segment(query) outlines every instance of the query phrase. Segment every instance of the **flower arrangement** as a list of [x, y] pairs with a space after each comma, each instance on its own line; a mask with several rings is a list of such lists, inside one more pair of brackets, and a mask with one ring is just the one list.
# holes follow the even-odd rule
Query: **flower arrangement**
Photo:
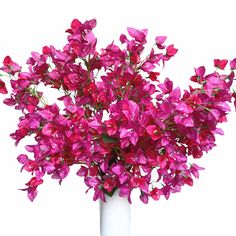
[[[105, 195], [112, 196], [116, 190], [131, 203], [131, 193], [133, 189], [139, 189], [141, 202], [148, 203], [149, 197], [158, 200], [162, 194], [167, 200], [171, 193], [179, 192], [184, 184], [193, 186], [193, 177], [198, 178], [199, 172], [203, 168], [194, 163], [189, 164], [190, 159], [194, 160], [200, 158], [215, 146], [215, 134], [224, 134], [217, 124], [227, 121], [226, 116], [230, 109], [228, 104], [236, 97], [234, 92], [230, 91], [235, 76], [236, 60], [214, 59], [215, 72], [207, 74], [204, 66], [195, 69], [195, 73], [190, 79], [192, 86], [182, 92], [179, 87], [174, 87], [172, 81], [167, 78], [161, 81], [160, 70], [178, 51], [173, 44], [166, 46], [166, 36], [157, 36], [148, 56], [142, 56], [146, 43], [147, 29], [139, 30], [132, 28], [128, 28], [128, 35], [122, 34], [119, 39], [122, 46], [117, 46], [114, 42], [97, 52], [96, 48], [97, 40], [92, 32], [96, 25], [96, 19], [89, 20], [82, 23], [74, 18], [68, 31], [68, 41], [61, 51], [52, 46], [44, 46], [41, 53], [32, 52], [31, 57], [26, 61], [29, 70], [25, 71], [7, 55], [4, 60], [1, 68], [0, 93], [5, 94], [11, 89], [10, 95], [4, 100], [4, 104], [11, 106], [22, 112], [17, 129], [11, 136], [16, 145], [27, 136], [32, 136], [35, 140], [33, 144], [26, 145], [26, 150], [29, 154], [21, 154], [16, 158], [22, 165], [22, 170], [30, 172], [33, 176], [22, 190], [27, 191], [29, 200], [33, 201], [37, 194], [37, 187], [43, 183], [43, 177], [47, 174], [61, 182], [69, 173], [71, 165], [79, 165], [77, 175], [84, 178], [85, 185], [94, 190], [94, 200], [100, 199], [105, 201]], [[48, 102], [45, 95], [47, 89], [57, 91], [58, 95], [53, 103]], [[229, 73], [223, 72], [229, 63]]]

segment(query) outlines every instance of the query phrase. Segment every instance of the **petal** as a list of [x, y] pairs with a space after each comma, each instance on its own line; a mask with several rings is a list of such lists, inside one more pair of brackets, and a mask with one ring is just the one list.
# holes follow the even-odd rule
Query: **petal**
[[130, 142], [135, 146], [137, 144], [139, 136], [138, 135], [136, 132], [132, 132], [132, 134], [130, 138]]
[[236, 58], [235, 58], [231, 61], [230, 62], [230, 66], [232, 70], [235, 70], [236, 68]]
[[202, 66], [198, 68], [195, 68], [195, 72], [197, 76], [201, 77], [204, 76], [206, 70], [204, 66]]
[[174, 47], [173, 43], [172, 45], [169, 45], [166, 49], [166, 55], [169, 57], [173, 57], [178, 51], [178, 49], [174, 48]]
[[0, 93], [5, 94], [9, 93], [8, 92], [4, 82], [0, 79]]
[[82, 177], [87, 176], [88, 172], [88, 168], [84, 167], [85, 166], [81, 166], [81, 168], [77, 171], [76, 175], [77, 173], [77, 175]]
[[119, 176], [119, 178], [120, 184], [124, 184], [128, 179], [128, 176], [126, 175], [123, 175]]
[[144, 194], [141, 190], [140, 199], [144, 204], [147, 204], [148, 202], [148, 196], [145, 192]]
[[44, 125], [43, 129], [42, 127], [42, 134], [46, 136], [52, 136], [54, 132], [54, 128], [52, 124], [49, 123], [49, 124]]
[[180, 111], [186, 114], [189, 114], [193, 112], [193, 108], [185, 103], [186, 102], [180, 101], [179, 102], [177, 106], [176, 105], [176, 110], [179, 111]]
[[32, 188], [34, 189], [30, 188], [28, 191], [28, 198], [31, 200], [29, 201], [33, 201], [37, 195], [38, 192], [36, 188]]
[[141, 30], [141, 31], [134, 28], [128, 27], [127, 30], [130, 36], [136, 40], [137, 41], [143, 44], [147, 42], [146, 41], [147, 29], [145, 29]]
[[144, 62], [144, 64], [139, 68], [142, 70], [146, 72], [151, 72], [155, 67], [153, 63], [148, 62]]
[[163, 45], [165, 42], [167, 38], [166, 36], [157, 36], [155, 39], [157, 47], [160, 49], [164, 49], [165, 47], [165, 45]]
[[125, 186], [122, 186], [120, 187], [119, 196], [128, 198], [129, 196], [130, 198], [131, 189], [129, 187]]
[[120, 165], [114, 165], [116, 166], [112, 167], [112, 170], [115, 174], [120, 175], [124, 172], [124, 167]]
[[215, 67], [220, 69], [223, 70], [224, 70], [228, 62], [228, 60], [224, 59], [222, 60], [218, 59], [214, 59], [214, 65]]
[[181, 124], [186, 127], [194, 127], [194, 122], [192, 118], [188, 117], [187, 117], [183, 119], [182, 118]]
[[20, 162], [22, 164], [26, 164], [28, 161], [29, 160], [27, 155], [25, 154], [20, 154], [17, 158], [18, 162]]

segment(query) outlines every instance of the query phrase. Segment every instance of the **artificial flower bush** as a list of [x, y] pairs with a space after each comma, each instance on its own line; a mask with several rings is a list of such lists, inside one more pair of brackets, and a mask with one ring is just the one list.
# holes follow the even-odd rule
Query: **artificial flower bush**
[[[236, 95], [230, 91], [235, 75], [236, 59], [230, 60], [214, 59], [215, 72], [207, 74], [204, 66], [195, 69], [195, 73], [190, 79], [194, 85], [190, 86], [188, 90], [181, 91], [179, 87], [173, 87], [173, 82], [167, 78], [161, 81], [160, 73], [163, 67], [178, 51], [173, 44], [166, 46], [166, 36], [156, 36], [153, 46], [147, 55], [142, 55], [146, 44], [147, 29], [139, 30], [132, 28], [128, 28], [128, 35], [122, 34], [119, 39], [121, 46], [111, 43], [105, 48], [98, 51], [96, 47], [97, 40], [92, 32], [97, 23], [95, 19], [90, 20], [83, 23], [75, 19], [68, 30], [68, 41], [61, 51], [52, 46], [44, 46], [41, 53], [33, 52], [27, 62], [29, 70], [25, 71], [7, 55], [4, 60], [1, 69], [0, 90], [1, 94], [9, 94], [3, 103], [22, 112], [17, 129], [11, 136], [17, 145], [20, 141], [28, 136], [32, 136], [35, 141], [25, 147], [28, 154], [21, 154], [16, 158], [22, 165], [22, 170], [29, 172], [33, 175], [23, 190], [27, 191], [30, 200], [34, 200], [37, 194], [37, 187], [43, 183], [44, 175], [49, 175], [60, 182], [69, 174], [71, 166], [78, 165], [77, 175], [84, 178], [85, 185], [94, 190], [94, 200], [100, 199], [105, 201], [105, 195], [112, 195], [115, 191], [119, 191], [119, 195], [126, 198], [131, 202], [131, 193], [133, 189], [140, 189], [140, 199], [146, 204], [150, 197], [157, 201], [163, 194], [167, 200], [170, 194], [181, 190], [182, 185], [193, 185], [193, 177], [198, 178], [201, 167], [188, 161], [200, 158], [215, 146], [215, 134], [223, 134], [218, 124], [226, 121], [226, 116], [230, 109], [228, 104]], [[46, 89], [59, 91], [53, 102], [49, 103], [45, 96]], [[223, 72], [228, 64], [229, 72]]]

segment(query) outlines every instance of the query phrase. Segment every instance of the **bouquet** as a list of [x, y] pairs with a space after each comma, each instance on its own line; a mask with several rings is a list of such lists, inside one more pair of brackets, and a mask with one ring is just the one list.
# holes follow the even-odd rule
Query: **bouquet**
[[[26, 152], [16, 157], [22, 166], [22, 171], [28, 171], [33, 175], [22, 190], [26, 191], [31, 202], [36, 198], [38, 186], [44, 183], [44, 175], [51, 175], [52, 179], [57, 179], [61, 185], [63, 179], [67, 177], [73, 164], [78, 166], [77, 175], [84, 178], [85, 185], [94, 190], [94, 200], [100, 199], [105, 201], [105, 195], [112, 196], [115, 191], [119, 191], [120, 196], [126, 198], [131, 204], [131, 191], [139, 188], [141, 202], [148, 203], [149, 198], [157, 200], [163, 195], [167, 200], [171, 193], [179, 192], [183, 185], [193, 185], [193, 178], [199, 178], [199, 171], [203, 169], [193, 162], [215, 146], [215, 134], [224, 135], [218, 124], [227, 121], [226, 117], [230, 110], [229, 104], [236, 96], [231, 89], [235, 76], [236, 60], [214, 59], [215, 70], [207, 74], [204, 66], [198, 67], [190, 78], [191, 85], [184, 92], [178, 87], [174, 87], [173, 82], [168, 78], [162, 78], [161, 73], [166, 62], [170, 60], [178, 51], [173, 44], [166, 45], [167, 36], [157, 36], [148, 54], [143, 56], [147, 43], [146, 38], [148, 30], [128, 28], [128, 35], [120, 34], [119, 46], [113, 42], [101, 50], [96, 49], [97, 40], [93, 33], [96, 23], [95, 18], [84, 22], [74, 19], [66, 32], [68, 36], [66, 45], [61, 49], [57, 49], [53, 46], [44, 46], [41, 53], [33, 52], [27, 61], [28, 68], [25, 72], [21, 66], [12, 60], [10, 56], [6, 56], [1, 67], [0, 92], [8, 97], [4, 99], [4, 104], [8, 105], [21, 112], [17, 129], [11, 136], [16, 145], [30, 135], [34, 141], [25, 146]], [[45, 96], [48, 92], [52, 102]], [[224, 71], [228, 65], [228, 72]]]

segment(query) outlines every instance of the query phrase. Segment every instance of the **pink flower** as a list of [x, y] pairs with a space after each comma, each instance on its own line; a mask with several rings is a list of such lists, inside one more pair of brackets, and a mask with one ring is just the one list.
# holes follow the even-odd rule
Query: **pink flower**
[[176, 107], [176, 110], [179, 111], [180, 111], [186, 114], [189, 114], [193, 112], [193, 108], [189, 105], [182, 101], [179, 101]]
[[166, 53], [163, 58], [163, 61], [167, 61], [172, 57], [178, 52], [178, 49], [174, 48], [174, 45], [173, 44], [166, 47]]
[[59, 179], [59, 183], [61, 184], [62, 180], [69, 174], [69, 170], [70, 170], [68, 166], [69, 165], [64, 164], [62, 165], [58, 168], [53, 171], [52, 178], [55, 179]]
[[10, 74], [14, 76], [17, 72], [20, 72], [21, 68], [17, 63], [13, 62], [10, 56], [6, 56], [4, 59], [3, 63], [3, 67], [1, 69], [5, 72]]
[[121, 147], [122, 148], [128, 147], [130, 143], [134, 145], [136, 145], [138, 140], [138, 135], [136, 131], [132, 128], [126, 127], [121, 127], [119, 131], [120, 131]]
[[190, 168], [191, 173], [193, 174], [195, 178], [199, 178], [199, 170], [204, 170], [204, 168], [197, 166], [199, 165], [193, 164], [192, 164]]
[[167, 78], [166, 78], [164, 82], [165, 83], [160, 84], [162, 83], [158, 84], [158, 86], [162, 91], [164, 94], [167, 94], [171, 92], [173, 88], [173, 82]]
[[26, 186], [28, 186], [27, 188], [23, 189], [20, 190], [27, 191], [28, 195], [28, 198], [32, 201], [34, 200], [37, 195], [38, 192], [37, 189], [38, 186], [43, 183], [43, 180], [41, 179], [37, 180], [36, 177], [32, 177], [30, 181], [26, 183]]
[[119, 40], [120, 38], [120, 41], [123, 45], [123, 43], [127, 43], [128, 41], [127, 37], [125, 36], [127, 35], [121, 34]]
[[107, 120], [103, 123], [105, 123], [108, 135], [111, 136], [116, 134], [118, 130], [116, 123], [117, 122], [113, 119], [109, 119], [111, 120]]
[[205, 72], [206, 70], [204, 66], [202, 66], [198, 68], [195, 68], [195, 72], [197, 76], [201, 77], [205, 75]]
[[156, 44], [159, 49], [163, 49], [167, 46], [163, 45], [165, 42], [167, 38], [166, 36], [159, 36], [155, 38]]
[[154, 64], [153, 64], [149, 62], [146, 62], [139, 68], [146, 72], [150, 72], [155, 68]]
[[147, 194], [143, 192], [141, 192], [140, 196], [140, 200], [145, 204], [149, 203], [148, 202], [148, 194]]
[[72, 33], [75, 31], [79, 30], [82, 24], [78, 19], [74, 19], [71, 23], [71, 29], [69, 29], [65, 32]]
[[0, 79], [0, 93], [5, 94], [9, 93], [8, 92], [4, 82]]
[[176, 115], [174, 118], [175, 122], [178, 124], [180, 124], [186, 127], [194, 127], [194, 120], [190, 117], [185, 117], [182, 115]]
[[124, 185], [121, 185], [119, 193], [119, 196], [127, 198], [129, 201], [130, 204], [131, 202], [130, 196], [131, 194], [131, 190], [128, 186]]
[[162, 192], [157, 188], [153, 188], [150, 192], [150, 196], [155, 200], [159, 200], [159, 199], [162, 194]]
[[146, 130], [147, 132], [155, 142], [157, 140], [163, 135], [161, 135], [160, 131], [157, 127], [156, 125], [150, 125], [146, 127]]
[[130, 101], [125, 101], [121, 102], [122, 109], [122, 113], [124, 114], [128, 121], [136, 121], [138, 117], [139, 113], [139, 107], [135, 102], [128, 100]]
[[168, 57], [172, 57], [173, 56], [177, 53], [178, 49], [174, 48], [174, 45], [169, 45], [166, 49], [166, 54]]
[[68, 37], [69, 44], [67, 46], [73, 50], [76, 54], [79, 57], [83, 58], [90, 54], [95, 54], [96, 40], [96, 39], [91, 31], [96, 25], [96, 21], [97, 20], [93, 19], [89, 21], [85, 21], [83, 24], [79, 21], [75, 19], [75, 20], [72, 21], [71, 28], [66, 31], [70, 34]]
[[20, 154], [17, 158], [18, 161], [22, 164], [27, 164], [29, 160], [27, 155], [23, 154]]
[[68, 89], [69, 90], [77, 90], [79, 85], [79, 79], [77, 74], [70, 74], [64, 77], [64, 82], [66, 86]]
[[86, 166], [81, 166], [81, 167], [77, 172], [76, 174], [79, 176], [82, 176], [87, 177], [88, 173], [88, 168], [84, 167]]
[[157, 77], [161, 74], [159, 72], [155, 72], [151, 71], [150, 70], [149, 77], [152, 81], [157, 81]]
[[140, 63], [141, 60], [139, 54], [137, 53], [131, 53], [130, 57], [130, 61], [134, 64], [136, 64]]
[[190, 80], [195, 82], [200, 83], [200, 84], [205, 82], [205, 77], [204, 79], [205, 71], [206, 71], [204, 66], [200, 66], [202, 67], [195, 68], [195, 75], [190, 78]]
[[234, 58], [234, 59], [230, 61], [230, 66], [232, 70], [236, 69], [236, 58]]
[[222, 60], [218, 59], [214, 59], [214, 65], [215, 67], [220, 69], [223, 70], [224, 70], [228, 62], [228, 60], [224, 59]]
[[146, 38], [148, 30], [146, 29], [139, 30], [129, 27], [127, 29], [130, 36], [136, 40], [138, 42], [142, 44], [145, 44], [146, 42]]
[[46, 136], [50, 136], [49, 137], [53, 135], [55, 131], [55, 129], [53, 125], [54, 124], [49, 124], [51, 123], [47, 124], [42, 128], [42, 134]]

